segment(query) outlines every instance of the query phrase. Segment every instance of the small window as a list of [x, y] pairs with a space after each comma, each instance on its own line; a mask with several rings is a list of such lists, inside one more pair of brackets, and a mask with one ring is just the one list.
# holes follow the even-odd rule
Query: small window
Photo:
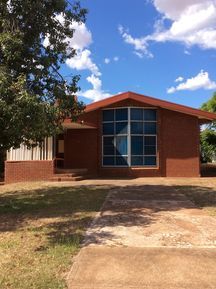
[[115, 165], [115, 160], [114, 156], [112, 157], [103, 157], [103, 165], [106, 166], [111, 166]]
[[156, 133], [156, 122], [144, 122], [144, 134], [150, 134], [155, 135]]
[[117, 136], [116, 139], [116, 155], [127, 155], [127, 136]]
[[131, 159], [131, 165], [134, 166], [142, 166], [143, 164], [143, 157], [141, 156], [132, 156]]
[[155, 145], [156, 147], [156, 136], [144, 136], [144, 144], [148, 146]]
[[104, 142], [103, 153], [106, 157], [107, 155], [111, 156], [115, 154], [114, 139], [114, 137], [104, 137]]
[[116, 165], [119, 166], [128, 166], [128, 158], [127, 157], [119, 156], [121, 157], [116, 157]]
[[114, 133], [114, 123], [104, 123], [103, 126], [103, 135], [113, 135]]
[[147, 156], [145, 157], [144, 158], [144, 166], [156, 166], [156, 156]]
[[103, 121], [114, 121], [114, 110], [110, 109], [112, 110], [103, 110]]
[[122, 109], [116, 109], [116, 119], [114, 120], [119, 121], [127, 121], [128, 119], [128, 109], [126, 108]]
[[116, 125], [116, 134], [127, 134], [128, 132], [128, 123], [126, 122], [117, 122]]
[[131, 108], [131, 120], [137, 120], [142, 121], [143, 119], [143, 109], [135, 108]]
[[144, 121], [156, 121], [156, 110], [154, 109], [144, 109]]
[[143, 123], [141, 122], [131, 122], [131, 134], [143, 134]]
[[156, 146], [144, 146], [144, 155], [156, 155]]
[[131, 155], [143, 155], [143, 137], [141, 136], [132, 136], [131, 139]]

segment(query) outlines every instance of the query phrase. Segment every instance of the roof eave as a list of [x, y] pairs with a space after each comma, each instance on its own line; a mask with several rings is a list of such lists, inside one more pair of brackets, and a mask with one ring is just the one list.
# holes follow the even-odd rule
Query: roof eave
[[89, 112], [109, 106], [121, 101], [129, 99], [132, 99], [136, 101], [148, 104], [165, 109], [175, 111], [186, 114], [195, 116], [202, 119], [206, 120], [209, 122], [216, 120], [216, 114], [196, 109], [187, 106], [181, 105], [163, 100], [158, 99], [143, 95], [131, 92], [125, 92], [100, 101], [90, 104], [86, 106], [85, 112]]

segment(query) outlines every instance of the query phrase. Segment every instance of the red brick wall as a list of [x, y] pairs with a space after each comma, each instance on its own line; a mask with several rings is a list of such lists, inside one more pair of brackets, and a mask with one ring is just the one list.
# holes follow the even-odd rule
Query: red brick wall
[[161, 156], [162, 176], [173, 177], [196, 177], [200, 176], [200, 169], [199, 136], [199, 127], [198, 118], [184, 114], [176, 112], [163, 109], [161, 117]]
[[48, 160], [40, 161], [6, 161], [5, 164], [5, 183], [14, 183], [19, 182], [32, 181], [49, 180], [49, 179], [53, 174], [54, 170], [54, 166], [53, 162], [54, 161]]
[[103, 168], [101, 167], [99, 171], [99, 175], [102, 177], [112, 177], [116, 178], [127, 177], [135, 178], [142, 177], [159, 177], [161, 176], [160, 169], [158, 168], [135, 168], [123, 168], [125, 167], [117, 168], [107, 168], [109, 167]]
[[65, 168], [87, 168], [91, 172], [97, 173], [98, 153], [98, 140], [97, 129], [76, 129], [72, 130], [68, 130], [65, 134], [65, 146], [64, 159], [65, 157], [64, 164]]
[[[157, 177], [161, 176], [174, 177], [198, 177], [200, 174], [199, 147], [199, 126], [198, 119], [195, 117], [180, 113], [164, 109], [158, 108], [158, 168], [106, 168], [102, 167], [102, 110], [90, 112], [82, 116], [82, 119], [87, 123], [91, 123], [98, 127], [98, 130], [68, 130], [65, 143], [65, 161], [66, 167], [77, 168], [87, 168], [91, 171], [98, 172], [99, 175], [105, 177], [122, 177], [126, 176], [133, 177]], [[125, 100], [109, 107], [119, 107], [134, 106], [147, 107], [150, 105], [144, 105], [132, 100]]]

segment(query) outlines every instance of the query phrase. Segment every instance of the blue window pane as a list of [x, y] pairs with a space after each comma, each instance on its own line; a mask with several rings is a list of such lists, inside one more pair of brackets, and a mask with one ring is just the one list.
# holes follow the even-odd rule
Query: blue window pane
[[132, 108], [131, 111], [131, 120], [143, 120], [143, 109], [136, 108]]
[[119, 166], [128, 166], [128, 164], [127, 157], [116, 157], [116, 165]]
[[144, 157], [144, 165], [147, 166], [156, 166], [156, 157], [154, 157], [146, 156], [148, 157]]
[[144, 145], [150, 146], [154, 145], [152, 146], [156, 146], [156, 136], [145, 136], [144, 139]]
[[106, 135], [113, 135], [114, 133], [114, 123], [104, 123], [103, 126], [103, 134]]
[[114, 141], [114, 137], [104, 137], [103, 142], [103, 154], [106, 155], [113, 155], [115, 154]]
[[154, 122], [145, 122], [144, 125], [144, 134], [156, 134], [156, 123]]
[[157, 115], [157, 114], [156, 110], [152, 109], [145, 109], [144, 112], [144, 120], [151, 121], [156, 121]]
[[156, 155], [156, 146], [144, 146], [144, 155]]
[[131, 139], [131, 154], [134, 155], [143, 155], [143, 137], [141, 136], [132, 136]]
[[120, 123], [116, 123], [116, 134], [127, 134], [128, 132], [128, 123], [126, 122], [118, 122]]
[[116, 139], [116, 154], [119, 155], [127, 155], [127, 136], [117, 136]]
[[106, 146], [110, 146], [114, 144], [114, 137], [104, 137], [104, 145]]
[[131, 165], [134, 166], [139, 166], [143, 165], [143, 157], [139, 156], [132, 156], [131, 159]]
[[131, 122], [131, 134], [143, 134], [143, 123], [141, 122]]
[[112, 109], [110, 110], [103, 110], [103, 121], [114, 121], [114, 110]]
[[115, 158], [113, 157], [103, 157], [103, 165], [106, 166], [113, 166], [115, 163]]
[[128, 120], [128, 109], [126, 108], [124, 109], [116, 109], [116, 121], [121, 121]]

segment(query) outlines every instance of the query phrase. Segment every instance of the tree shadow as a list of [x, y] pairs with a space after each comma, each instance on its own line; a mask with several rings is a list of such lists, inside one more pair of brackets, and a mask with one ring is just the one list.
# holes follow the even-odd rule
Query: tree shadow
[[[84, 231], [94, 221], [91, 227], [87, 232], [87, 236], [85, 244], [104, 244], [108, 238], [111, 240], [116, 237], [114, 233], [102, 231], [105, 226], [114, 227], [122, 226], [126, 228], [134, 226], [148, 227], [156, 221], [156, 214], [166, 211], [176, 211], [209, 205], [216, 207], [216, 192], [213, 188], [198, 186], [140, 185], [135, 185], [117, 186], [91, 185], [55, 187], [55, 186], [46, 187], [30, 191], [23, 190], [11, 191], [0, 195], [0, 232], [16, 231], [24, 228], [27, 224], [32, 223], [35, 227], [35, 223], [45, 218], [47, 221], [32, 229], [45, 231], [49, 245], [64, 244], [79, 244], [83, 241]], [[98, 217], [94, 219], [95, 212], [99, 211], [107, 193], [110, 190], [112, 190]]]
[[[0, 216], [1, 220], [0, 225], [0, 232], [11, 231], [15, 231], [24, 227], [29, 223], [43, 219], [60, 219], [58, 218], [66, 219], [71, 217], [78, 221], [76, 214], [82, 214], [86, 213], [89, 215], [99, 210], [107, 194], [108, 186], [99, 186], [79, 186], [75, 187], [73, 186], [69, 187], [69, 186], [58, 187], [54, 186], [44, 187], [40, 189], [24, 190], [12, 190], [0, 195]], [[54, 223], [58, 224], [59, 220]], [[82, 219], [83, 215], [79, 218]], [[50, 221], [46, 222], [50, 224]]]
[[[100, 244], [100, 245], [118, 242], [119, 237], [118, 232], [118, 228], [123, 227], [125, 228], [130, 227], [138, 227], [142, 230], [153, 225], [154, 223], [159, 222], [161, 213], [166, 212], [170, 213], [175, 211], [197, 209], [197, 207], [202, 208], [201, 203], [195, 202], [200, 198], [207, 201], [203, 201], [203, 207], [210, 204], [212, 207], [216, 207], [216, 191], [208, 187], [194, 186], [177, 186], [155, 185], [137, 185], [135, 186], [127, 186], [119, 188], [114, 188], [111, 194], [104, 205], [101, 213], [88, 232], [84, 244], [86, 246]], [[115, 226], [117, 231], [113, 230]], [[112, 233], [116, 231], [116, 235]]]

